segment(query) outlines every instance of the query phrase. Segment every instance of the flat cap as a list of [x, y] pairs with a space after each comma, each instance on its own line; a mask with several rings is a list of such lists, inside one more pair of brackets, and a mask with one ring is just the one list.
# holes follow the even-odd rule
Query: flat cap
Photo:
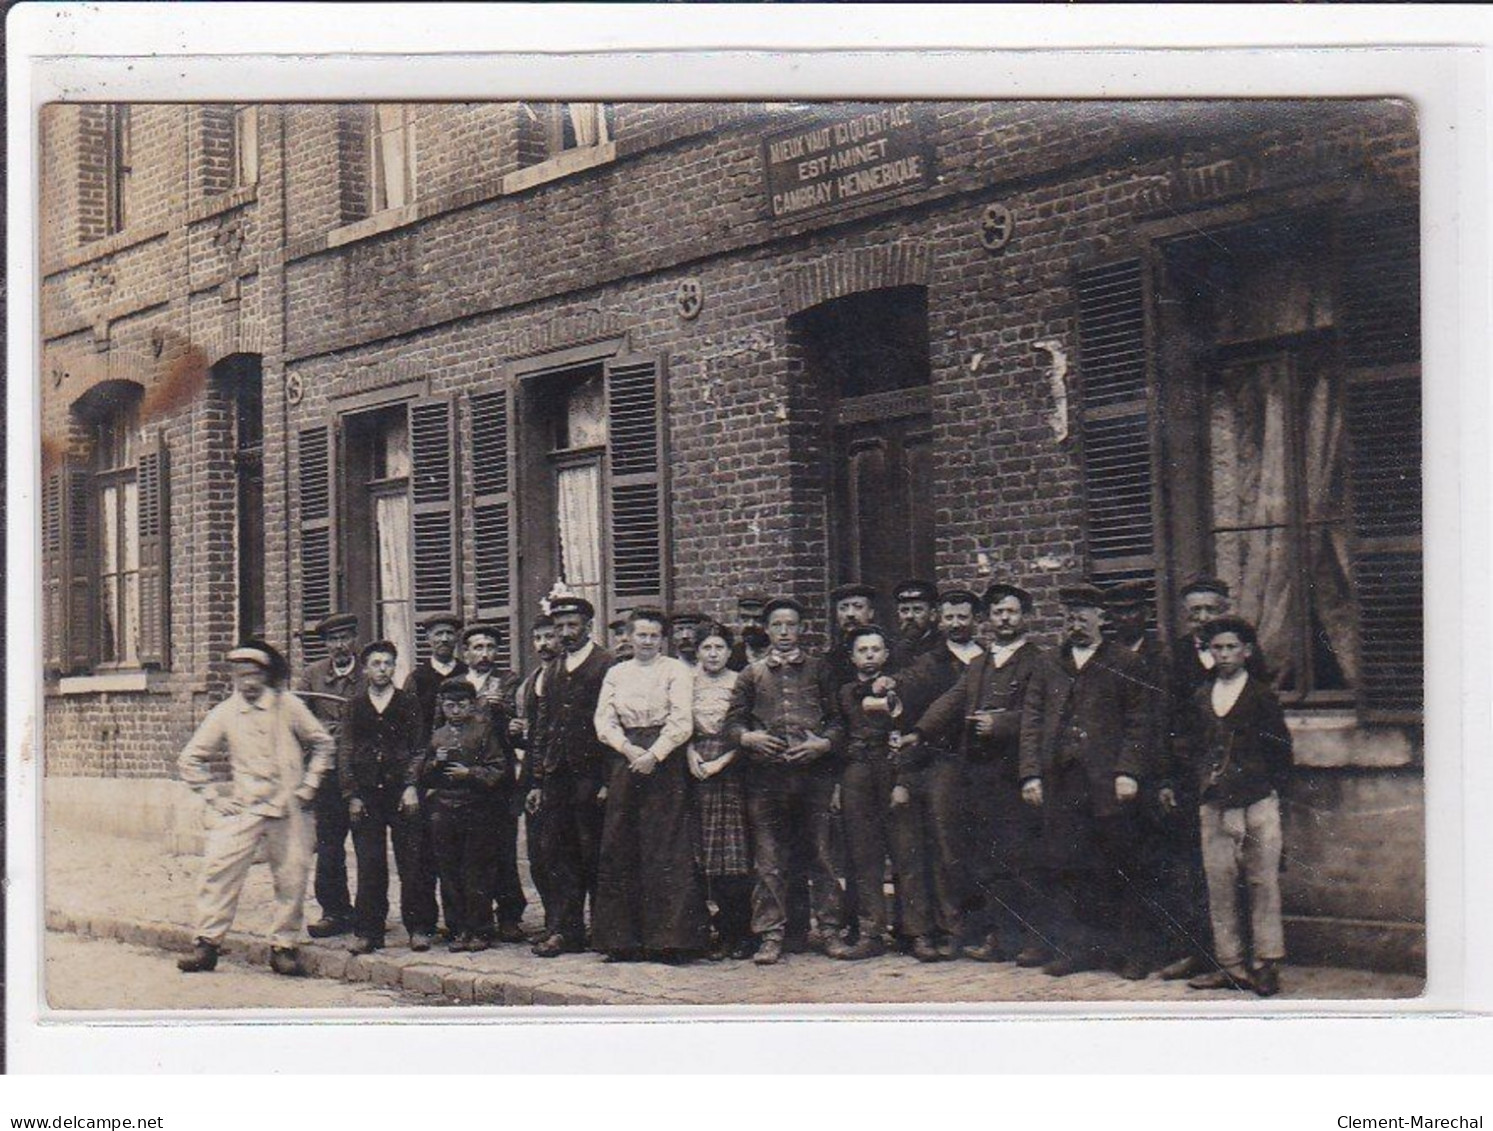
[[978, 613], [982, 606], [982, 599], [970, 589], [954, 587], [942, 591], [938, 594], [937, 601], [938, 605], [951, 604], [968, 604]]
[[1200, 592], [1217, 594], [1226, 598], [1230, 596], [1230, 586], [1221, 579], [1205, 575], [1198, 575], [1188, 580], [1181, 589], [1181, 595], [1185, 597], [1191, 593]]
[[1133, 608], [1147, 605], [1150, 600], [1148, 587], [1144, 581], [1128, 580], [1111, 585], [1106, 592], [1107, 606], [1111, 608]]
[[549, 603], [549, 614], [553, 617], [557, 617], [563, 614], [573, 614], [577, 613], [587, 620], [593, 619], [595, 615], [595, 609], [592, 603], [583, 597], [571, 595], [552, 598]]
[[359, 623], [358, 618], [354, 613], [338, 612], [330, 615], [315, 625], [313, 631], [323, 637], [342, 629], [350, 629], [356, 632]]
[[439, 698], [462, 699], [476, 699], [476, 690], [473, 684], [465, 678], [459, 677], [454, 677], [443, 680], [438, 689]]
[[443, 625], [451, 627], [459, 633], [464, 625], [464, 620], [459, 614], [447, 612], [438, 612], [426, 616], [419, 621], [419, 625], [429, 631]]
[[1006, 597], [1015, 597], [1024, 611], [1029, 612], [1034, 608], [1034, 600], [1030, 592], [1024, 588], [1013, 583], [1002, 581], [992, 582], [986, 589], [983, 598], [983, 604], [988, 608]]
[[479, 622], [467, 626], [462, 632], [460, 638], [463, 644], [468, 643], [472, 637], [481, 635], [491, 637], [496, 641], [501, 639], [502, 631], [497, 625]]
[[1105, 594], [1096, 585], [1085, 583], [1060, 588], [1058, 594], [1060, 603], [1066, 607], [1088, 607], [1102, 609], [1106, 606]]
[[898, 602], [925, 601], [932, 605], [938, 598], [938, 591], [936, 586], [931, 582], [913, 579], [899, 582], [894, 589], [894, 599]]
[[684, 609], [669, 614], [669, 621], [672, 626], [697, 626], [705, 623], [709, 620], [704, 613], [694, 609]]
[[863, 583], [849, 583], [837, 587], [830, 593], [830, 600], [832, 604], [851, 598], [865, 598], [869, 600], [875, 600], [877, 596], [876, 588]]
[[769, 598], [759, 593], [742, 594], [737, 601], [737, 608], [740, 613], [753, 616], [761, 616]]

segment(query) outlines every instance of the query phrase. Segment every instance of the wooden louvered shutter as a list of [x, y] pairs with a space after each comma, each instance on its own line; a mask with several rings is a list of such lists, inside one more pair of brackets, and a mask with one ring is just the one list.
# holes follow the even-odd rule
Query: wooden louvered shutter
[[1123, 580], [1143, 580], [1154, 584], [1156, 570], [1155, 521], [1145, 277], [1142, 262], [1134, 259], [1087, 268], [1079, 273], [1077, 286], [1081, 401], [1081, 441], [1087, 515], [1089, 575], [1101, 585]]
[[657, 360], [623, 356], [614, 359], [606, 365], [608, 424], [611, 611], [646, 605], [666, 606], [668, 597], [666, 548], [667, 523], [663, 469], [666, 465], [663, 432], [665, 414], [662, 372]]
[[[92, 625], [88, 583], [91, 561], [88, 538], [88, 476], [85, 469], [73, 459], [64, 459], [57, 467], [44, 473], [42, 504], [43, 623], [45, 666], [51, 672], [66, 673], [90, 667], [87, 643]], [[75, 611], [82, 616], [82, 623], [74, 628], [73, 619]]]
[[165, 668], [169, 652], [169, 526], [167, 453], [160, 434], [157, 430], [144, 439], [137, 462], [140, 628], [138, 654], [141, 665]]
[[324, 657], [327, 649], [313, 627], [333, 611], [335, 595], [334, 546], [334, 451], [335, 435], [332, 429], [325, 425], [302, 430], [298, 436], [298, 468], [300, 503], [301, 637], [303, 660], [308, 663]]
[[510, 391], [505, 388], [471, 396], [471, 451], [473, 460], [475, 596], [478, 619], [499, 628], [499, 664], [509, 668], [515, 667], [512, 644], [516, 636], [512, 593], [514, 547], [513, 542], [513, 403]]
[[[413, 610], [416, 621], [431, 613], [457, 611], [455, 544], [455, 486], [452, 402], [447, 398], [428, 398], [412, 402], [409, 409], [409, 430], [411, 447], [411, 510], [413, 565]], [[416, 661], [426, 659], [431, 651], [423, 628], [416, 628]]]
[[1347, 376], [1347, 414], [1356, 542], [1354, 578], [1358, 601], [1361, 650], [1360, 705], [1364, 715], [1388, 721], [1417, 721], [1423, 709], [1423, 588], [1419, 245], [1417, 214], [1413, 207], [1345, 217], [1340, 224], [1342, 354]]

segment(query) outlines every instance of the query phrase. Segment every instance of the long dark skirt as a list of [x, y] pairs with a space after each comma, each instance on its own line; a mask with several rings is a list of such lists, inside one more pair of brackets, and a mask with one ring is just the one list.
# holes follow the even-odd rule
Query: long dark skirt
[[[708, 923], [704, 879], [696, 858], [695, 810], [690, 797], [687, 761], [682, 750], [675, 750], [649, 775], [635, 774], [620, 754], [611, 760], [593, 922], [593, 946], [600, 951], [698, 952], [708, 945]], [[628, 739], [645, 748], [657, 737], [658, 730], [629, 730]]]

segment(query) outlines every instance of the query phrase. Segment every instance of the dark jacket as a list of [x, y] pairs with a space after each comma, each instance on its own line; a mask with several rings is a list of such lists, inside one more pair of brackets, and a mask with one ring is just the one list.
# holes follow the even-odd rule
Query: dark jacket
[[943, 648], [944, 637], [937, 625], [932, 625], [916, 639], [910, 640], [900, 637], [892, 642], [891, 659], [887, 666], [890, 672], [903, 672], [912, 667], [926, 657], [939, 651], [947, 653], [947, 649]]
[[339, 785], [344, 799], [373, 803], [381, 789], [401, 790], [417, 782], [418, 765], [428, 732], [416, 698], [410, 691], [395, 689], [382, 714], [375, 709], [366, 689], [361, 689], [346, 706], [337, 739], [337, 764]]
[[[1022, 715], [1019, 760], [1020, 781], [1043, 779], [1046, 793], [1062, 771], [1081, 766], [1086, 797], [1052, 796], [1045, 805], [1082, 803], [1094, 817], [1110, 816], [1121, 809], [1115, 795], [1115, 779], [1122, 775], [1141, 780], [1145, 773], [1149, 702], [1144, 673], [1139, 660], [1127, 649], [1111, 641], [1103, 641], [1080, 672], [1074, 664], [1071, 647], [1066, 644], [1041, 658], [1028, 681]], [[1079, 779], [1065, 772], [1061, 778], [1070, 784]]]
[[414, 694], [418, 701], [428, 730], [433, 730], [444, 723], [444, 719], [437, 717], [439, 685], [447, 678], [457, 678], [465, 675], [469, 669], [464, 662], [457, 660], [453, 669], [448, 675], [442, 675], [433, 668], [429, 659], [420, 662], [411, 672], [404, 685], [404, 689]]
[[[1029, 640], [1014, 652], [1004, 666], [997, 668], [988, 650], [975, 657], [954, 683], [919, 714], [914, 728], [925, 741], [938, 744], [973, 762], [996, 762], [1013, 777], [1017, 774], [1022, 715], [1029, 681], [1041, 661], [1041, 651]], [[984, 710], [996, 711], [994, 734], [987, 738], [978, 736], [968, 715]], [[906, 695], [916, 704], [924, 693], [920, 688], [910, 688]], [[913, 682], [922, 683], [924, 670], [921, 664]], [[949, 659], [958, 662], [950, 652]]]
[[[843, 729], [829, 665], [826, 658], [801, 650], [798, 663], [783, 661], [774, 654], [749, 666], [737, 679], [723, 729], [726, 746], [740, 748], [742, 735], [748, 731], [766, 731], [791, 743], [798, 741], [806, 731], [830, 740], [833, 750], [838, 750], [843, 738]], [[773, 757], [749, 749], [746, 754], [753, 763], [776, 763]]]
[[567, 772], [596, 778], [599, 788], [610, 750], [597, 736], [594, 717], [602, 683], [614, 660], [613, 655], [598, 644], [574, 672], [567, 671], [563, 654], [545, 669], [545, 694], [539, 697], [535, 723], [529, 746], [533, 788], [541, 787], [546, 777], [556, 773]]
[[[1173, 665], [1165, 647], [1154, 637], [1148, 634], [1142, 638], [1139, 648], [1129, 649], [1140, 662], [1142, 677], [1148, 692], [1148, 722], [1146, 742], [1147, 757], [1146, 774], [1158, 787], [1175, 785], [1176, 773], [1173, 756], [1172, 732], [1175, 714], [1172, 702]], [[1116, 640], [1118, 647], [1130, 648]]]
[[[446, 723], [431, 736], [416, 770], [419, 782], [426, 791], [427, 803], [437, 808], [454, 809], [483, 804], [500, 806], [507, 798], [513, 782], [513, 769], [511, 752], [498, 733], [492, 720], [480, 711], [475, 713], [460, 726]], [[445, 765], [457, 763], [467, 766], [473, 772], [462, 781], [452, 781], [444, 770]]]
[[[313, 693], [302, 697], [307, 705], [335, 739], [337, 735], [346, 702], [351, 701], [362, 688], [361, 670], [355, 662], [348, 674], [339, 676], [333, 673], [331, 657], [325, 657], [306, 666], [294, 683], [293, 691]], [[342, 702], [322, 697], [326, 695], [338, 696]]]
[[916, 768], [912, 751], [893, 755], [888, 742], [890, 733], [900, 729], [900, 721], [889, 714], [872, 714], [864, 709], [864, 699], [876, 695], [872, 680], [859, 680], [841, 686], [838, 697], [839, 723], [843, 736], [843, 761], [858, 764], [885, 761], [891, 764], [893, 785], [899, 784], [903, 771]]
[[1272, 791], [1283, 794], [1292, 769], [1293, 744], [1280, 703], [1272, 687], [1251, 674], [1233, 707], [1220, 719], [1212, 706], [1212, 680], [1195, 691], [1189, 703], [1184, 743], [1190, 751], [1201, 800], [1227, 808], [1245, 807], [1269, 796]]

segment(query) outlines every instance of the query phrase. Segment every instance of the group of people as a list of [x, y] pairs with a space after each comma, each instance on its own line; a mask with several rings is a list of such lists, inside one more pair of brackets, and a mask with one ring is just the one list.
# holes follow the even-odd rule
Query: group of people
[[[358, 648], [356, 618], [341, 613], [318, 626], [329, 650], [286, 691], [285, 660], [263, 640], [230, 651], [236, 691], [206, 718], [181, 756], [181, 772], [213, 808], [195, 951], [179, 964], [186, 971], [213, 969], [249, 864], [262, 844], [275, 878], [274, 969], [294, 974], [313, 822], [319, 919], [307, 928], [312, 937], [351, 936], [350, 950], [366, 954], [385, 946], [391, 843], [410, 949], [427, 951], [441, 936], [453, 952], [523, 942], [540, 958], [592, 949], [614, 962], [744, 958], [768, 967], [803, 949], [851, 962], [901, 950], [920, 961], [1014, 962], [1058, 977], [1107, 966], [1127, 978], [1189, 978], [1192, 987], [1277, 992], [1284, 949], [1280, 912], [1281, 800], [1291, 767], [1291, 740], [1249, 622], [1228, 614], [1228, 585], [1200, 577], [1182, 589], [1189, 630], [1170, 654], [1150, 632], [1147, 592], [1139, 583], [1062, 588], [1062, 641], [1045, 650], [1028, 639], [1034, 597], [1019, 585], [999, 581], [980, 593], [912, 580], [895, 587], [896, 629], [875, 625], [876, 590], [856, 583], [833, 591], [831, 644], [821, 652], [804, 644], [805, 608], [791, 597], [742, 597], [736, 630], [692, 611], [637, 608], [611, 624], [611, 649], [592, 637], [595, 608], [581, 596], [556, 596], [530, 630], [534, 664], [525, 678], [498, 666], [497, 630], [442, 614], [422, 622], [431, 651], [396, 688], [397, 647], [383, 640]], [[535, 939], [524, 930], [518, 843], [521, 820], [544, 925]], [[216, 787], [210, 759], [227, 749], [232, 791]], [[353, 839], [357, 884], [348, 891], [347, 838]]]

